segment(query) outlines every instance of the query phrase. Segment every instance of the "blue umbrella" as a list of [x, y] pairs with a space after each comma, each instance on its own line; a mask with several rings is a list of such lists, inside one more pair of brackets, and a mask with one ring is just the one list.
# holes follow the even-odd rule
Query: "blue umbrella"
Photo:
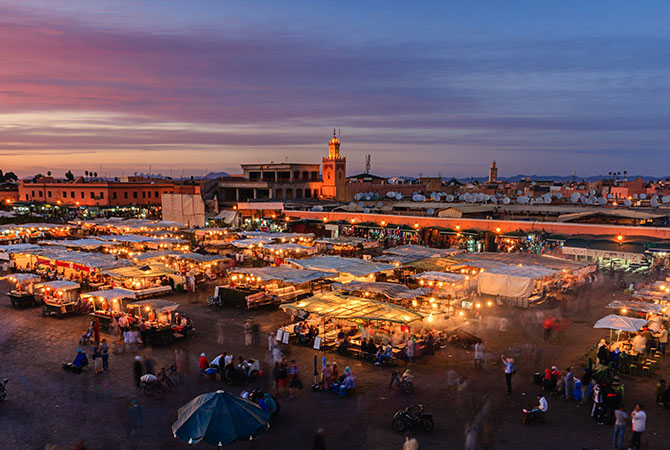
[[251, 401], [235, 396], [223, 391], [219, 391], [203, 394], [195, 398], [178, 410], [178, 417], [172, 428], [174, 436], [190, 444], [194, 444], [203, 441], [219, 446], [228, 445], [237, 440], [251, 440], [269, 427], [270, 413]]

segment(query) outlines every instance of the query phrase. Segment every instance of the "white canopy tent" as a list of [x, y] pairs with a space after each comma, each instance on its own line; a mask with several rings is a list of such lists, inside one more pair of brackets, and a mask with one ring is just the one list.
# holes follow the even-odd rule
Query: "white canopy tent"
[[632, 332], [636, 332], [646, 325], [649, 321], [645, 319], [640, 319], [611, 314], [600, 319], [594, 324], [593, 328], [607, 329], [614, 330]]
[[347, 258], [336, 256], [324, 255], [326, 256], [318, 256], [310, 258], [298, 260], [291, 259], [286, 260], [291, 264], [304, 269], [319, 270], [329, 272], [335, 272], [341, 274], [348, 274], [357, 277], [368, 276], [380, 272], [394, 269], [394, 265], [372, 262], [357, 258]]
[[478, 274], [478, 289], [481, 294], [496, 295], [509, 298], [528, 298], [532, 294], [534, 287], [534, 282], [545, 277], [554, 275], [558, 271], [538, 266], [507, 266], [492, 267]]

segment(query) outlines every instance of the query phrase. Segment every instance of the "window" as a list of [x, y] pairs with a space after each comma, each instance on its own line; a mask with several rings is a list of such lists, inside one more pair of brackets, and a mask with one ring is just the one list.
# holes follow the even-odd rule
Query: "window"
[[41, 198], [43, 194], [42, 195], [42, 191], [38, 191], [38, 196]]
[[35, 196], [35, 191], [31, 191], [31, 194], [34, 199]]
[[104, 192], [100, 192], [99, 197], [101, 198], [99, 199], [104, 199]]
[[117, 199], [117, 192], [113, 192], [112, 194], [112, 198], [115, 199]]
[[67, 198], [67, 191], [63, 191], [62, 194], [63, 194], [63, 198]]
[[73, 191], [71, 191], [70, 195], [71, 193], [71, 198], [75, 198], [75, 192]]
[[124, 198], [127, 199], [128, 199], [128, 192], [124, 192]]
[[82, 190], [81, 194], [81, 198], [84, 199], [85, 198], [85, 194]]
[[137, 199], [138, 197], [138, 192], [136, 191], [134, 192], [133, 193], [133, 198]]
[[142, 198], [146, 198], [146, 191], [142, 191]]
[[95, 199], [95, 195], [94, 192], [90, 192], [90, 197], [91, 199]]
[[154, 196], [156, 198], [160, 197], [159, 196], [159, 192], [157, 191], [155, 191]]

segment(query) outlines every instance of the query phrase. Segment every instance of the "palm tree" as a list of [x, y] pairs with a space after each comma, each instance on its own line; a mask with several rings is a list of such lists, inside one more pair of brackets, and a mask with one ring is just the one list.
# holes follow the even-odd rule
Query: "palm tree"
[[627, 177], [627, 173], [629, 173], [625, 170], [623, 171], [624, 179], [624, 181]]
[[96, 171], [95, 173], [94, 171], [93, 176], [97, 178], [98, 175]]
[[50, 177], [51, 177], [51, 171], [47, 171], [47, 176]]
[[87, 169], [85, 172], [85, 176], [88, 177], [89, 176], [89, 172]]

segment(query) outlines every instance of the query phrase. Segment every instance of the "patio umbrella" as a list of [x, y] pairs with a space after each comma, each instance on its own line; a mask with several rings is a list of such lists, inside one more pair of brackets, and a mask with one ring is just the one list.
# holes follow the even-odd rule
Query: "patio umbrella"
[[172, 426], [173, 435], [178, 438], [190, 444], [194, 444], [203, 441], [219, 446], [228, 445], [237, 440], [251, 440], [269, 427], [270, 413], [251, 401], [235, 396], [223, 391], [219, 391], [203, 394], [195, 398], [178, 410], [178, 418]]

